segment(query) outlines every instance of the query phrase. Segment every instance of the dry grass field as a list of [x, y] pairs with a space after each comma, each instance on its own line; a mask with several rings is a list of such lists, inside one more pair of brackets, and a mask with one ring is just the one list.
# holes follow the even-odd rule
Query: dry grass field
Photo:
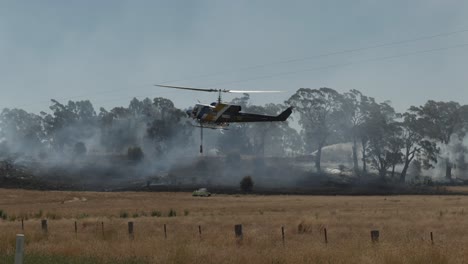
[[[468, 196], [290, 196], [216, 195], [208, 198], [192, 197], [190, 193], [155, 193], [133, 192], [116, 193], [31, 191], [0, 189], [0, 208], [6, 216], [0, 222], [0, 263], [13, 263], [15, 234], [22, 233], [20, 219], [24, 218], [26, 242], [26, 263], [253, 263], [468, 263]], [[234, 234], [234, 224], [243, 224], [244, 240], [237, 244]], [[41, 232], [40, 219], [48, 218], [49, 231], [46, 236]], [[380, 242], [371, 243], [370, 231], [374, 229], [380, 230]], [[128, 237], [127, 221], [133, 221], [135, 232], [133, 240]], [[281, 226], [285, 227], [285, 246], [281, 239]], [[324, 243], [324, 228], [328, 229], [328, 244]], [[166, 216], [172, 208], [178, 215], [171, 217]], [[167, 239], [164, 238], [163, 224], [167, 224]], [[75, 237], [74, 222], [78, 221], [78, 233]], [[430, 232], [434, 233], [434, 245], [430, 239]], [[200, 238], [198, 231], [199, 224], [203, 230]], [[303, 231], [297, 230], [300, 224]], [[101, 225], [104, 221], [104, 233]]]

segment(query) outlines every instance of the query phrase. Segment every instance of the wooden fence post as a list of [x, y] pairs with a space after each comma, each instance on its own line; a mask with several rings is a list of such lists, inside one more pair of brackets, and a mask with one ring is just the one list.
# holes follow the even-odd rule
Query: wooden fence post
[[128, 231], [130, 239], [134, 239], [134, 223], [132, 222], [128, 222]]
[[328, 242], [327, 230], [328, 229], [324, 228], [324, 239], [326, 245]]
[[21, 221], [21, 228], [24, 233], [24, 218], [22, 218]]
[[379, 231], [377, 230], [372, 230], [371, 233], [371, 240], [374, 244], [375, 243], [379, 241]]
[[102, 231], [102, 235], [104, 239], [105, 237], [104, 224], [103, 220], [101, 223]]
[[430, 234], [431, 244], [434, 245], [433, 234], [433, 232], [430, 232]]
[[238, 242], [242, 241], [243, 239], [243, 235], [242, 224], [236, 224], [234, 230], [235, 228], [235, 235]]
[[24, 235], [22, 234], [17, 234], [16, 237], [16, 244], [15, 257], [14, 264], [23, 264], [24, 254]]
[[75, 221], [74, 224], [75, 237], [77, 238], [78, 229], [77, 225], [77, 221]]
[[46, 219], [42, 219], [44, 220], [41, 220], [41, 227], [44, 234], [47, 234], [48, 232], [48, 224]]
[[164, 224], [164, 236], [166, 240], [167, 238], [167, 231], [166, 224]]
[[202, 237], [202, 232], [201, 225], [199, 225], [198, 227], [199, 235], [200, 240]]
[[285, 239], [284, 226], [281, 226], [282, 239], [282, 243], [284, 247], [285, 245]]

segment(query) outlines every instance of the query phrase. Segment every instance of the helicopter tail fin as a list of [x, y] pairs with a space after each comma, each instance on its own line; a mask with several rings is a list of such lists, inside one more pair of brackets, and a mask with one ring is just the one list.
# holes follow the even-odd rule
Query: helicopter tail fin
[[293, 107], [288, 107], [287, 109], [277, 116], [277, 120], [280, 121], [286, 121], [286, 120], [292, 113], [292, 111]]

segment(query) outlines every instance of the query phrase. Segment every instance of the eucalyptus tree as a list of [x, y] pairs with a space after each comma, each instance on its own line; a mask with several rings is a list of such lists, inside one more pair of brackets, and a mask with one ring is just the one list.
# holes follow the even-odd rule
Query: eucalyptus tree
[[345, 101], [343, 95], [330, 88], [311, 89], [309, 88], [301, 88], [285, 102], [287, 104], [293, 106], [300, 115], [299, 123], [302, 127], [306, 144], [308, 144], [310, 148], [316, 149], [315, 162], [316, 171], [321, 172], [321, 157], [322, 149], [327, 143], [327, 141], [332, 135], [337, 134], [342, 127], [344, 120], [344, 105]]
[[30, 154], [39, 149], [45, 147], [43, 144], [47, 139], [43, 129], [41, 116], [27, 112], [21, 109], [11, 109], [5, 108], [0, 114], [0, 140], [4, 148], [2, 152], [12, 151], [17, 152], [21, 152]]
[[[250, 142], [256, 155], [264, 156], [267, 155], [283, 156], [292, 155], [300, 153], [302, 145], [301, 143], [300, 136], [296, 130], [289, 126], [289, 121], [283, 122], [267, 122], [251, 123], [247, 124], [247, 138]], [[248, 106], [246, 110], [249, 112], [274, 116], [280, 114], [286, 107], [286, 105], [269, 103], [263, 106], [253, 105]]]
[[401, 136], [403, 141], [403, 168], [400, 174], [400, 182], [404, 183], [405, 182], [408, 169], [412, 161], [416, 158], [423, 162], [425, 168], [432, 167], [431, 163], [437, 161], [437, 155], [439, 150], [434, 142], [425, 138], [424, 133], [423, 126], [415, 113], [407, 112], [402, 115], [402, 120], [401, 124], [402, 132]]
[[355, 175], [359, 175], [358, 148], [358, 142], [361, 138], [363, 144], [362, 148], [363, 164], [363, 171], [366, 172], [366, 164], [365, 160], [367, 147], [366, 148], [367, 139], [366, 132], [364, 127], [366, 120], [368, 120], [370, 113], [370, 108], [372, 104], [375, 104], [375, 100], [373, 98], [363, 95], [360, 91], [353, 89], [346, 93], [344, 93], [345, 103], [344, 107], [345, 109], [344, 113], [347, 118], [347, 129], [351, 138], [352, 143], [352, 147], [353, 165]]
[[[451, 142], [453, 136], [457, 137], [461, 139], [466, 135], [466, 124], [467, 120], [466, 113], [466, 107], [461, 107], [459, 103], [451, 101], [449, 102], [438, 102], [430, 100], [422, 106], [416, 107], [417, 106], [412, 106], [409, 111], [416, 115], [424, 136], [443, 146], [447, 147]], [[445, 176], [448, 180], [452, 180], [452, 174], [453, 162], [448, 154], [444, 157], [445, 161]]]
[[70, 101], [66, 104], [62, 104], [56, 100], [52, 99], [52, 104], [49, 108], [53, 113], [49, 114], [42, 112], [43, 124], [45, 132], [47, 135], [51, 144], [56, 150], [61, 151], [63, 150], [64, 146], [73, 146], [77, 143], [92, 136], [97, 128], [98, 119], [92, 104], [89, 100], [79, 101]]
[[392, 168], [392, 177], [394, 174], [396, 165], [401, 162], [402, 153], [401, 152], [402, 145], [401, 135], [402, 131], [396, 120], [398, 116], [393, 108], [389, 103], [385, 102], [371, 107], [370, 114], [366, 121], [365, 127], [368, 140], [368, 159], [373, 167], [379, 172], [380, 179], [385, 179], [388, 169]]

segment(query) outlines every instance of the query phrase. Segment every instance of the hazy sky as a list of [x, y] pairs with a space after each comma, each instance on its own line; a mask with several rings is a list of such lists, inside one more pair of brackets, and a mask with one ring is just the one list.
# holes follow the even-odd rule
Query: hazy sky
[[[127, 105], [132, 97], [167, 97], [183, 108], [193, 105], [197, 99], [207, 102], [216, 100], [215, 94], [167, 90], [150, 86], [158, 83], [212, 88], [282, 90], [283, 94], [252, 95], [253, 103], [283, 102], [300, 87], [330, 87], [342, 92], [352, 89], [357, 89], [379, 100], [390, 100], [400, 112], [412, 105], [420, 105], [429, 99], [442, 100], [454, 100], [464, 104], [468, 104], [468, 45], [468, 31], [450, 35], [384, 47], [315, 58], [310, 57], [344, 50], [348, 50], [468, 29], [468, 1], [433, 0], [351, 1], [293, 1], [279, 0], [252, 1], [191, 0], [145, 1], [91, 0], [69, 1], [36, 1], [0, 0], [0, 107], [19, 107], [32, 111], [48, 110], [49, 99], [67, 100], [90, 99], [96, 108]], [[383, 60], [378, 58], [448, 47], [452, 48]], [[276, 62], [304, 58], [309, 59], [283, 63]], [[225, 99], [230, 101], [233, 95], [226, 95]], [[256, 65], [267, 65], [262, 67], [248, 68]]]

